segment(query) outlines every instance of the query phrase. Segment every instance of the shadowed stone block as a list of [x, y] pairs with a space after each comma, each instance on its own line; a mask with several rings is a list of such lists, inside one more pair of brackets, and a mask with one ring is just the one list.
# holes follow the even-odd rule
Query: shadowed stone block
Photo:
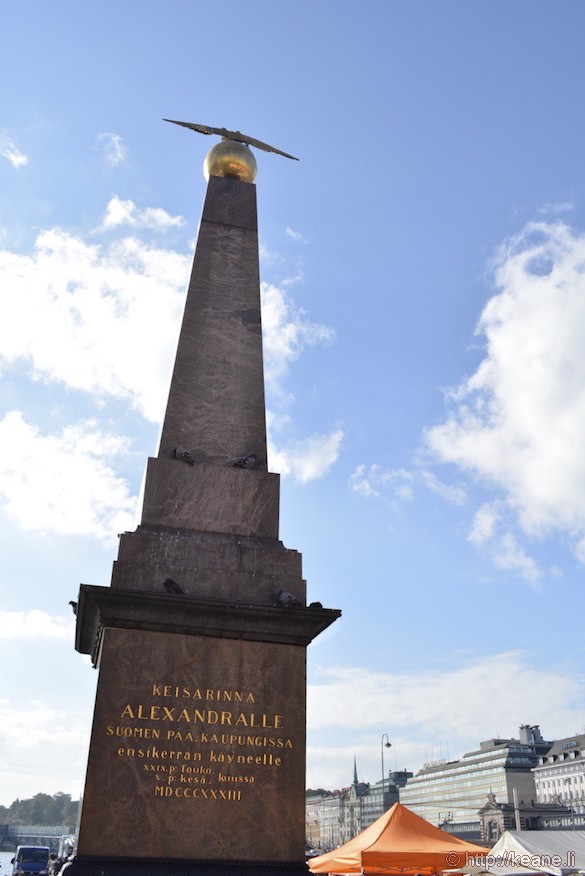
[[260, 570], [269, 575], [302, 577], [302, 557], [298, 551], [285, 548], [280, 540], [195, 531], [191, 530], [140, 525], [135, 532], [123, 534], [120, 539], [118, 563], [134, 563], [141, 560], [147, 563], [169, 562], [169, 558], [178, 565], [217, 569], [224, 573], [243, 572], [255, 574]]
[[78, 849], [79, 856], [101, 855], [144, 858], [230, 860], [237, 848], [238, 861], [302, 861], [304, 857], [304, 808], [298, 805], [304, 794], [305, 756], [305, 649], [299, 646], [108, 628], [105, 632]]
[[148, 460], [142, 517], [144, 524], [273, 538], [278, 538], [279, 508], [279, 476], [269, 472], [199, 464], [190, 466], [173, 459], [152, 459]]
[[306, 594], [306, 585], [302, 577], [301, 555], [296, 551], [287, 549], [277, 540], [183, 530], [174, 530], [141, 526], [135, 533], [126, 533], [121, 536], [118, 558], [114, 565], [111, 583], [114, 588], [162, 593], [165, 579], [170, 578], [177, 582], [184, 594], [197, 597], [246, 601], [252, 603], [278, 605], [278, 592], [283, 589], [291, 593], [304, 605]]

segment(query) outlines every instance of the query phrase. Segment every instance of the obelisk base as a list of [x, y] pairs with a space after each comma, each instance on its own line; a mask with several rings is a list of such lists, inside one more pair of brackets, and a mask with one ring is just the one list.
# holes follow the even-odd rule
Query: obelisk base
[[298, 863], [250, 862], [185, 861], [145, 860], [128, 858], [84, 857], [79, 856], [67, 869], [67, 876], [308, 876], [309, 871], [305, 862]]
[[295, 605], [285, 608], [82, 586], [78, 606], [77, 649], [94, 655], [99, 677], [78, 843], [79, 864], [87, 875], [148, 874], [177, 867], [184, 873], [228, 873], [244, 876], [260, 869], [268, 876], [298, 868], [304, 873], [305, 832], [304, 811], [306, 645], [338, 616], [338, 611]]

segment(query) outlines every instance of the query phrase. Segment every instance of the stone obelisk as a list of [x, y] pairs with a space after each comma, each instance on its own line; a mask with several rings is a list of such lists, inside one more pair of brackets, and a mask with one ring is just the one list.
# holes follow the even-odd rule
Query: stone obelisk
[[267, 465], [254, 156], [246, 144], [224, 140], [207, 155], [208, 185], [158, 455], [148, 461], [141, 521], [135, 532], [122, 534], [110, 587], [80, 585], [75, 648], [90, 655], [99, 673], [76, 860], [70, 876], [133, 876], [173, 872], [205, 874], [304, 873], [306, 653], [308, 643], [339, 616], [339, 611], [307, 604], [300, 554], [279, 542], [279, 476], [268, 471]]

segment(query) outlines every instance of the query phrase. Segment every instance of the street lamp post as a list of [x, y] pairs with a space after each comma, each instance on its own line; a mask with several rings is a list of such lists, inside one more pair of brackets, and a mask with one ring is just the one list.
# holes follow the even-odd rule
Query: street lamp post
[[382, 778], [382, 811], [384, 811], [385, 774], [384, 765], [384, 747], [389, 748], [392, 746], [389, 740], [388, 734], [384, 733], [381, 738], [381, 756]]

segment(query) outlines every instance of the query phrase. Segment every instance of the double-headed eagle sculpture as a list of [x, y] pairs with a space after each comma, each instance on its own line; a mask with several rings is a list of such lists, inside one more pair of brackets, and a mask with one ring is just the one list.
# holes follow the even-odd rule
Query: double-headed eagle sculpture
[[210, 135], [214, 134], [222, 137], [223, 140], [228, 140], [240, 142], [267, 152], [272, 152], [287, 158], [298, 161], [299, 159], [258, 140], [250, 137], [238, 131], [230, 131], [224, 128], [216, 128], [195, 123], [166, 119], [162, 120], [185, 127], [205, 135]]

